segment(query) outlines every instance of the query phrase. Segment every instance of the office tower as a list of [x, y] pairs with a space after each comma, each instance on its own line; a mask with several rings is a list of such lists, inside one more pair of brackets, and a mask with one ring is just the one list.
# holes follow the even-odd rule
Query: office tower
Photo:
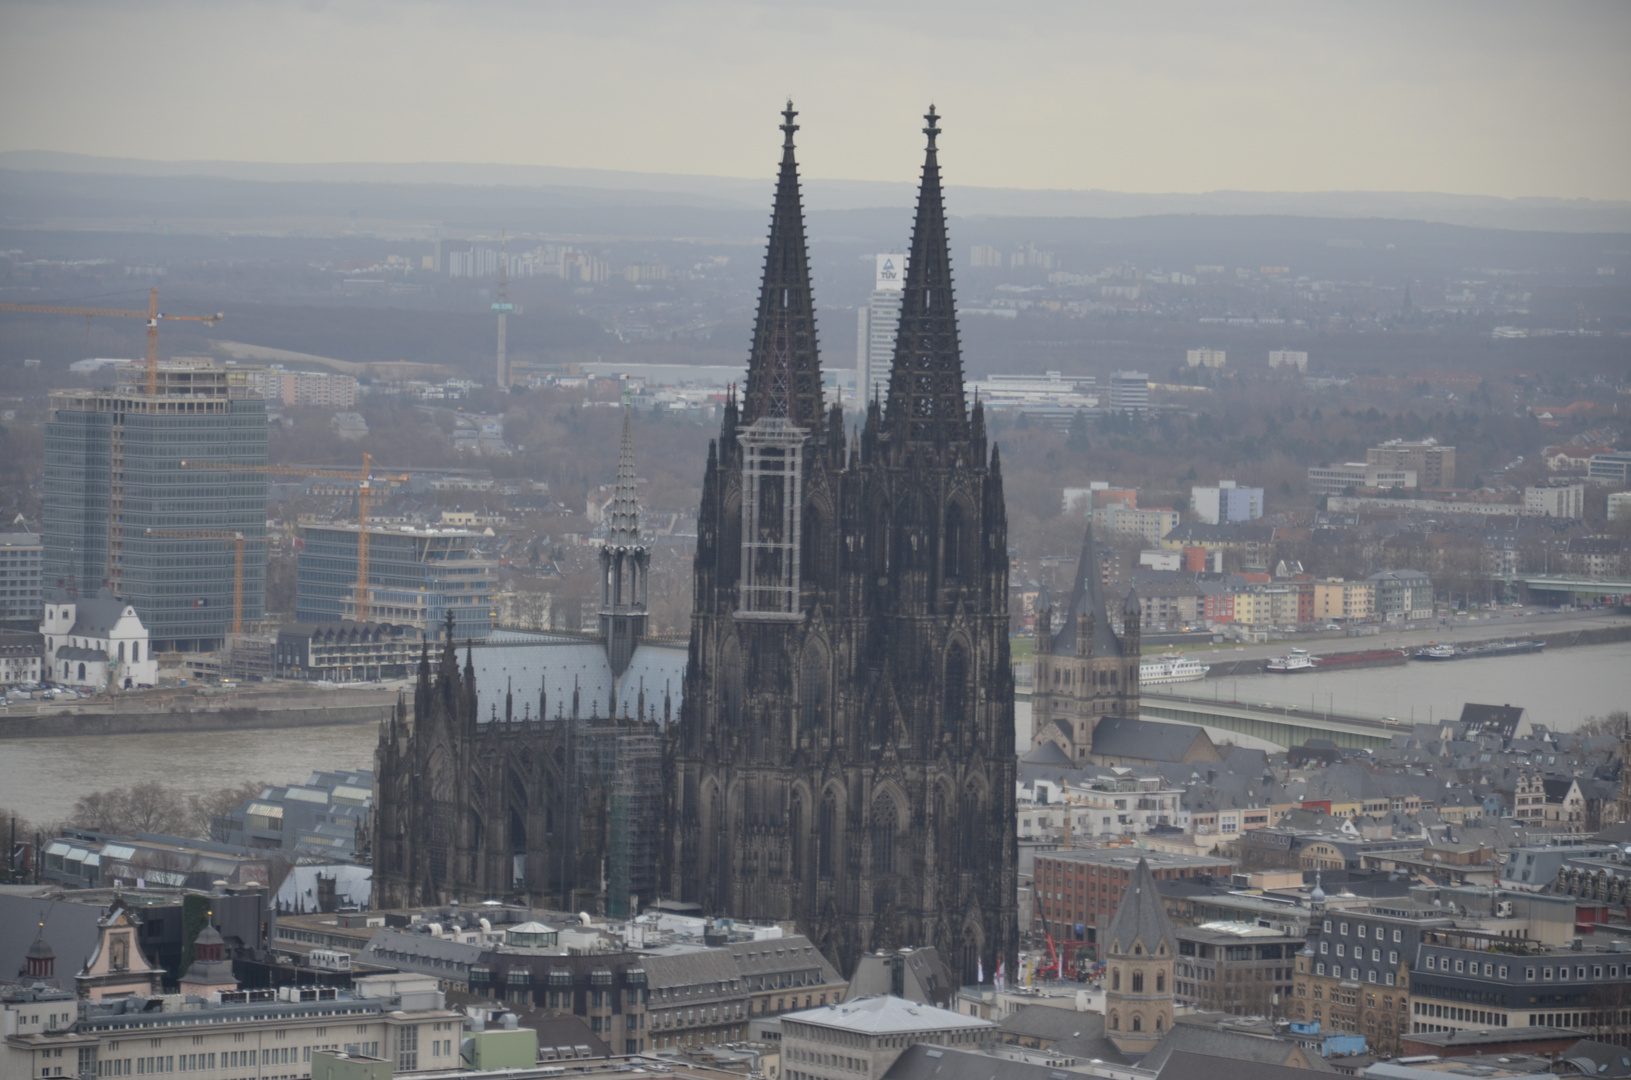
[[904, 253], [876, 255], [875, 285], [867, 306], [859, 310], [857, 354], [856, 405], [863, 410], [874, 397], [881, 398], [886, 393], [899, 323], [907, 260]]
[[[446, 617], [452, 615], [457, 639], [485, 639], [493, 629], [493, 567], [473, 554], [478, 533], [455, 529], [369, 526], [369, 619], [374, 622], [409, 625], [434, 638], [443, 631]], [[355, 619], [359, 528], [355, 523], [305, 527], [303, 534], [304, 545], [297, 562], [296, 620], [303, 624]]]
[[[266, 484], [267, 438], [265, 401], [245, 388], [229, 386], [228, 372], [207, 361], [170, 361], [159, 368], [153, 397], [133, 386], [53, 392], [45, 444], [43, 589], [70, 588], [91, 596], [104, 584], [135, 607], [157, 650], [208, 650], [219, 646], [230, 631], [234, 608], [235, 554], [231, 537], [240, 534], [250, 541], [265, 538]], [[247, 623], [264, 616], [266, 545], [252, 542], [244, 550], [242, 613]], [[231, 471], [185, 468], [183, 461], [224, 463], [238, 467]]]

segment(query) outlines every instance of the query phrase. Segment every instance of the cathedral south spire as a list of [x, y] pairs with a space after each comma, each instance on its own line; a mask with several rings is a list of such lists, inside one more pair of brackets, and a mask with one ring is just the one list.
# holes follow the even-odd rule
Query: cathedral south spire
[[783, 114], [783, 153], [779, 171], [743, 405], [743, 427], [763, 418], [777, 418], [808, 430], [819, 440], [824, 410], [813, 303], [800, 190], [793, 137], [799, 126], [794, 121], [797, 114], [789, 100]]
[[889, 385], [886, 416], [888, 428], [909, 441], [951, 441], [968, 439], [969, 433], [952, 282], [949, 246], [936, 144], [940, 118], [932, 104], [925, 116], [927, 144], [904, 287], [896, 349]]

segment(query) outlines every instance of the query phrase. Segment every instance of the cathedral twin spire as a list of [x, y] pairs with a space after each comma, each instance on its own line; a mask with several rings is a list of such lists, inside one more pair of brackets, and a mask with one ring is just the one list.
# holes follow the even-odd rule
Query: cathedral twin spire
[[[966, 439], [970, 435], [954, 306], [948, 237], [936, 143], [939, 117], [932, 105], [925, 117], [927, 144], [903, 295], [901, 319], [887, 401], [888, 427], [908, 442]], [[819, 435], [823, 400], [808, 257], [794, 143], [796, 113], [790, 100], [783, 114], [784, 141], [741, 419], [743, 427], [763, 418], [781, 418]]]
[[948, 441], [968, 437], [969, 432], [953, 294], [948, 235], [937, 154], [938, 116], [932, 104], [925, 117], [927, 142], [888, 393], [886, 418], [889, 428], [907, 441]]
[[793, 136], [799, 126], [793, 121], [797, 114], [790, 100], [783, 114], [783, 155], [779, 172], [741, 421], [744, 428], [762, 418], [781, 418], [796, 426], [818, 429], [824, 410], [807, 248]]

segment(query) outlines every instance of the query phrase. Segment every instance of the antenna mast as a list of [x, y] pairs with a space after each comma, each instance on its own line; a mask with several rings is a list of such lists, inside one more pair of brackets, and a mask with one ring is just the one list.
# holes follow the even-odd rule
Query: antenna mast
[[511, 384], [511, 375], [507, 352], [507, 315], [514, 309], [508, 295], [507, 252], [507, 237], [501, 230], [501, 248], [499, 272], [498, 299], [490, 306], [497, 315], [496, 383], [500, 391], [507, 392]]

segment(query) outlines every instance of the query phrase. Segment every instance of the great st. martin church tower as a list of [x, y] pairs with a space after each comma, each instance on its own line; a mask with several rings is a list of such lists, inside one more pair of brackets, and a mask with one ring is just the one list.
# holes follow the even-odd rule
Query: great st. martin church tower
[[727, 403], [720, 438], [709, 446], [699, 518], [694, 607], [685, 693], [668, 763], [669, 833], [664, 842], [672, 894], [712, 913], [756, 920], [795, 920], [844, 971], [867, 949], [934, 944], [968, 982], [979, 964], [1016, 966], [1015, 736], [1008, 642], [1006, 525], [998, 453], [987, 447], [981, 408], [965, 406], [933, 108], [887, 403], [872, 402], [858, 438], [846, 441], [841, 409], [824, 410], [790, 103], [782, 127], [785, 138], [745, 393]]

